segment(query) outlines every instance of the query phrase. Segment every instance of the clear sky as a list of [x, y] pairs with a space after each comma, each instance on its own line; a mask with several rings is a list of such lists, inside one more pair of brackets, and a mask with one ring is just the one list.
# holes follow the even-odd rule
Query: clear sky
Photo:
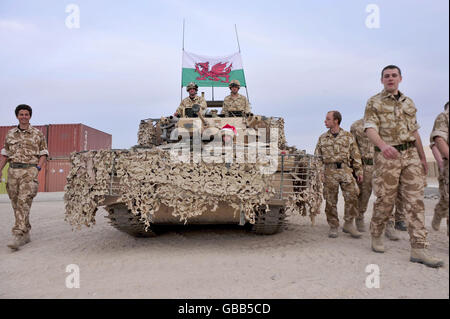
[[[141, 119], [173, 114], [180, 101], [182, 25], [185, 18], [185, 50], [209, 56], [227, 55], [238, 50], [234, 28], [237, 24], [250, 101], [254, 113], [269, 116], [280, 116], [285, 119], [288, 144], [312, 152], [320, 134], [326, 130], [323, 123], [327, 110], [338, 109], [343, 115], [343, 127], [348, 130], [351, 123], [362, 117], [367, 99], [381, 90], [380, 71], [385, 65], [396, 64], [402, 69], [403, 79], [399, 89], [416, 102], [422, 139], [428, 141], [434, 119], [449, 99], [449, 4], [448, 0], [368, 1], [212, 1], [112, 1], [0, 0], [0, 126], [17, 124], [13, 111], [16, 105], [24, 103], [33, 106], [32, 124], [82, 123], [109, 133], [113, 135], [113, 148], [127, 148], [137, 143], [137, 129]], [[69, 3], [77, 5], [80, 11], [80, 28], [66, 27], [66, 7]], [[376, 4], [379, 10], [379, 28], [368, 28], [365, 21], [374, 17], [375, 11], [365, 12], [369, 4]], [[215, 89], [215, 99], [223, 98], [229, 89]], [[210, 88], [201, 88], [209, 98]]]

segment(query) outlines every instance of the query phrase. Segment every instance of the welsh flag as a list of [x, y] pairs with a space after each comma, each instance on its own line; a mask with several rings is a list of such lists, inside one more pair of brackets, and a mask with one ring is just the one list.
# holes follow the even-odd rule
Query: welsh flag
[[233, 54], [228, 56], [216, 57], [202, 56], [184, 51], [183, 51], [182, 74], [182, 86], [185, 87], [189, 82], [194, 82], [201, 87], [227, 87], [231, 80], [238, 80], [243, 88], [246, 86], [241, 56], [239, 52]]

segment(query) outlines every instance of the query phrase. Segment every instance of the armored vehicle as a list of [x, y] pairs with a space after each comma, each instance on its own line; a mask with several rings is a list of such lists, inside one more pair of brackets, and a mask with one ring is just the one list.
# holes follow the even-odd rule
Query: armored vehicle
[[126, 150], [109, 150], [91, 151], [72, 154], [72, 168], [67, 179], [65, 198], [66, 206], [66, 220], [74, 226], [95, 224], [95, 212], [99, 206], [105, 207], [112, 226], [131, 235], [141, 237], [156, 236], [159, 225], [232, 224], [245, 226], [255, 233], [269, 235], [282, 231], [285, 218], [289, 214], [310, 215], [312, 220], [319, 211], [321, 200], [320, 163], [316, 157], [294, 147], [287, 146], [284, 131], [284, 122], [282, 118], [259, 116], [251, 113], [231, 112], [226, 116], [218, 113], [224, 101], [207, 101], [207, 112], [202, 114], [198, 105], [185, 110], [185, 116], [180, 118], [173, 116], [141, 120], [138, 133], [138, 144]]

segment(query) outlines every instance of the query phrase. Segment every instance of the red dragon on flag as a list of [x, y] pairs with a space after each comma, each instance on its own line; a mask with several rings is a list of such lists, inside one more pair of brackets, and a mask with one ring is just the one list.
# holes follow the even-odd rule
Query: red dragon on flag
[[[220, 81], [223, 83], [228, 83], [230, 75], [232, 64], [226, 67], [226, 63], [219, 62], [211, 67], [211, 70], [209, 70], [209, 62], [205, 62], [201, 63], [195, 63], [195, 72], [199, 73], [200, 76], [195, 79], [200, 80], [206, 80], [206, 77], [213, 81]], [[225, 78], [225, 81], [220, 79], [221, 78]]]

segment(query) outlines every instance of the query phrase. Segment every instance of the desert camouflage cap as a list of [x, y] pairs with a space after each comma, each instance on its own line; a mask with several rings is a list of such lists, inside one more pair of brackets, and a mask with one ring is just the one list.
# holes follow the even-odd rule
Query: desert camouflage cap
[[234, 86], [240, 87], [240, 82], [237, 80], [232, 80], [229, 85], [230, 88]]
[[197, 90], [198, 90], [198, 85], [196, 83], [192, 82], [191, 82], [187, 85], [186, 90], [187, 91], [188, 91], [193, 88]]

